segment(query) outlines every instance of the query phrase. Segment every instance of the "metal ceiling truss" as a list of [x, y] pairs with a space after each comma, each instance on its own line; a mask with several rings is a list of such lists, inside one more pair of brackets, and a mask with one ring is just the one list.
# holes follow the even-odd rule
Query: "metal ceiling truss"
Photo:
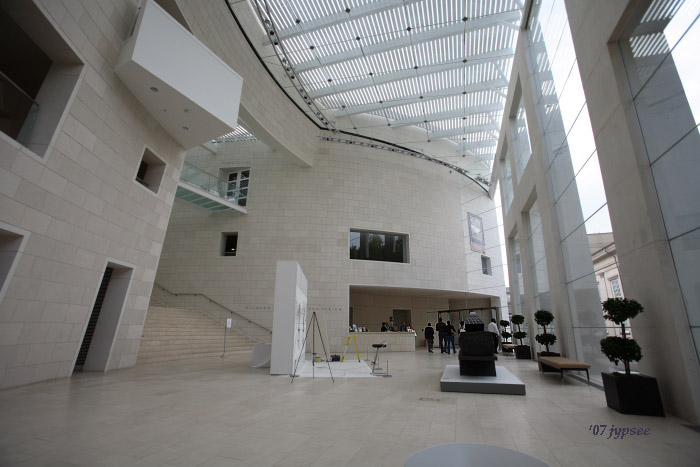
[[340, 84], [335, 84], [329, 85], [316, 89], [310, 89], [308, 94], [312, 99], [316, 99], [333, 95], [398, 81], [407, 79], [424, 77], [442, 72], [465, 67], [481, 66], [490, 63], [496, 63], [500, 60], [511, 58], [514, 54], [514, 49], [510, 47], [505, 47], [500, 49], [479, 54], [472, 55], [462, 60], [442, 63], [421, 67], [417, 70], [411, 68], [385, 73], [375, 73], [371, 76]]
[[[501, 26], [501, 21], [508, 22], [519, 21], [521, 17], [521, 10], [512, 10], [481, 17], [468, 19], [468, 21], [459, 22], [437, 28], [433, 28], [418, 32], [408, 32], [397, 39], [372, 44], [330, 55], [322, 56], [317, 55], [316, 59], [303, 62], [296, 65], [295, 68], [298, 73], [321, 67], [331, 65], [359, 58], [366, 57], [406, 47], [410, 47], [421, 43], [433, 41], [440, 38], [463, 34], [473, 30], [489, 28], [496, 25]], [[324, 44], [317, 44], [314, 48], [322, 46]]]
[[[472, 179], [486, 190], [499, 131], [515, 44], [522, 17], [522, 3], [518, 0], [471, 0], [467, 3], [455, 0], [387, 0], [375, 1], [353, 0], [328, 2], [324, 0], [249, 0], [266, 34], [266, 41], [253, 44], [241, 26], [242, 31], [263, 65], [270, 70], [258, 50], [264, 46], [263, 56], [269, 57], [272, 48], [290, 82], [308, 108], [302, 111], [320, 128], [332, 131], [334, 135], [321, 137], [325, 141], [366, 146], [412, 156], [438, 163]], [[366, 135], [337, 130], [330, 116], [351, 118], [361, 114], [380, 115], [391, 128], [415, 125], [424, 131], [426, 141], [445, 138], [454, 143], [458, 155], [445, 158], [432, 156]], [[339, 137], [341, 133], [365, 139], [361, 141]], [[290, 96], [300, 110], [304, 104]], [[459, 161], [461, 165], [453, 164], [445, 159]]]
[[337, 114], [340, 115], [355, 115], [365, 113], [375, 112], [379, 110], [405, 105], [419, 100], [426, 101], [450, 97], [457, 95], [477, 92], [502, 89], [508, 86], [508, 82], [503, 80], [496, 80], [463, 85], [455, 87], [405, 96], [403, 96], [394, 101], [369, 104], [347, 107]]
[[[348, 12], [342, 11], [326, 16], [310, 20], [310, 21], [297, 23], [296, 25], [284, 28], [278, 31], [277, 36], [280, 39], [287, 39], [331, 27], [345, 22], [354, 20], [369, 16], [389, 10], [405, 6], [422, 1], [423, 0], [386, 0], [381, 2], [376, 2], [355, 6]], [[265, 45], [270, 45], [272, 42], [268, 36], [265, 41]]]
[[457, 117], [461, 117], [465, 118], [470, 115], [483, 114], [491, 112], [502, 111], [504, 107], [504, 103], [497, 102], [471, 107], [459, 108], [441, 112], [421, 115], [419, 116], [397, 120], [391, 122], [391, 127], [399, 127], [413, 125], [430, 122], [430, 121], [447, 119]]

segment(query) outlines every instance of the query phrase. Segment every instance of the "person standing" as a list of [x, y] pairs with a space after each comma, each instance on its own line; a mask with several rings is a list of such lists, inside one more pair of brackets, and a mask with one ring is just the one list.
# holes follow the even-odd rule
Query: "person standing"
[[433, 353], [434, 335], [434, 330], [430, 323], [428, 323], [427, 326], [424, 331], [424, 334], [429, 353]]
[[436, 325], [436, 330], [438, 331], [440, 350], [441, 348], [441, 353], [445, 353], [445, 323], [441, 320], [443, 319], [439, 317], [438, 319], [438, 323]]
[[448, 320], [445, 326], [445, 345], [448, 356], [450, 353], [450, 344], [453, 351], [456, 355], [456, 351], [454, 339], [455, 329], [453, 325]]
[[487, 330], [492, 333], [494, 341], [494, 353], [498, 353], [499, 331], [498, 326], [495, 319], [491, 319], [491, 322], [487, 325]]

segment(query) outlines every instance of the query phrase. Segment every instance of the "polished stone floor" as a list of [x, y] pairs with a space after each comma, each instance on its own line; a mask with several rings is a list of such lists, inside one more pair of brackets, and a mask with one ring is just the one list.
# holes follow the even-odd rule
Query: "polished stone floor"
[[[356, 466], [403, 466], [409, 456], [424, 447], [451, 442], [474, 442], [504, 446], [534, 455], [553, 466], [700, 466], [700, 435], [678, 419], [621, 415], [607, 408], [603, 392], [567, 377], [562, 385], [558, 375], [541, 375], [535, 363], [502, 356], [499, 361], [527, 385], [527, 396], [440, 393], [440, 378], [445, 364], [456, 364], [456, 357], [418, 351], [414, 353], [387, 353], [391, 378], [318, 378], [270, 377], [265, 369], [249, 369], [249, 355], [144, 365], [105, 374], [91, 374], [0, 391], [0, 466]], [[617, 428], [649, 428], [648, 435], [616, 439], [589, 431], [591, 425], [613, 425]]]

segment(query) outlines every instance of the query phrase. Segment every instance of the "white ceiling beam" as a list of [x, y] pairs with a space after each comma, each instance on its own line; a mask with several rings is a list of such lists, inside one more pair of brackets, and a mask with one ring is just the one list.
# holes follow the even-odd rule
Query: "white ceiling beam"
[[381, 84], [430, 75], [459, 68], [477, 66], [497, 61], [506, 58], [514, 54], [514, 49], [508, 47], [480, 54], [475, 54], [469, 57], [467, 63], [460, 61], [444, 63], [419, 68], [418, 70], [410, 69], [401, 70], [394, 72], [379, 74], [348, 82], [339, 84], [335, 84], [314, 90], [308, 91], [308, 95], [313, 99], [317, 99], [331, 95], [335, 95]]
[[[423, 93], [419, 93], [398, 98], [395, 100], [350, 107], [343, 110], [337, 109], [335, 114], [339, 116], [350, 115], [372, 112], [405, 105], [418, 102], [423, 102], [462, 94], [464, 92], [470, 93], [484, 91], [501, 89], [508, 86], [508, 81], [496, 80], [470, 84]], [[422, 95], [423, 99], [419, 99]]]
[[463, 127], [456, 128], [447, 130], [443, 130], [428, 132], [428, 138], [432, 140], [433, 139], [448, 138], [454, 136], [459, 136], [467, 134], [493, 130], [494, 131], [498, 131], [499, 129], [496, 125], [492, 124], [481, 124], [483, 125], [478, 125]]
[[369, 56], [442, 38], [460, 34], [477, 29], [484, 29], [496, 25], [500, 25], [502, 21], [508, 22], [519, 21], [521, 16], [520, 10], [514, 10], [471, 19], [465, 22], [457, 22], [449, 25], [420, 32], [411, 32], [399, 38], [355, 48], [339, 53], [319, 57], [315, 60], [310, 60], [293, 66], [297, 73], [352, 60], [365, 56]]
[[462, 143], [458, 145], [458, 149], [462, 150], [463, 149], [476, 149], [483, 148], [496, 147], [498, 143], [498, 139], [489, 139], [485, 140], [476, 142], [468, 142]]
[[[277, 32], [278, 37], [282, 39], [286, 39], [334, 26], [349, 21], [358, 19], [380, 13], [385, 11], [419, 2], [420, 0], [386, 0], [382, 2], [376, 2], [355, 6], [348, 14], [343, 10], [333, 14], [297, 24], [282, 29]], [[268, 35], [264, 41], [264, 45], [268, 45], [272, 44]]]
[[429, 114], [398, 120], [391, 122], [391, 127], [399, 127], [420, 124], [426, 121], [434, 121], [480, 114], [499, 111], [503, 110], [504, 104], [500, 102], [498, 103], [493, 103], [476, 106], [450, 110], [448, 111]]

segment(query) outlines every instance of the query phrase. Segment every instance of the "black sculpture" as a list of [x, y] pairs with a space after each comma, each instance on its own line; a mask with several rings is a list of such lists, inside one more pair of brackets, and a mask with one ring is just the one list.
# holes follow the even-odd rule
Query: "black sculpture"
[[464, 332], [460, 334], [459, 339], [460, 352], [459, 350], [460, 375], [471, 376], [496, 376], [495, 362], [498, 358], [493, 355], [493, 340], [492, 333], [485, 331], [476, 331], [474, 332]]

